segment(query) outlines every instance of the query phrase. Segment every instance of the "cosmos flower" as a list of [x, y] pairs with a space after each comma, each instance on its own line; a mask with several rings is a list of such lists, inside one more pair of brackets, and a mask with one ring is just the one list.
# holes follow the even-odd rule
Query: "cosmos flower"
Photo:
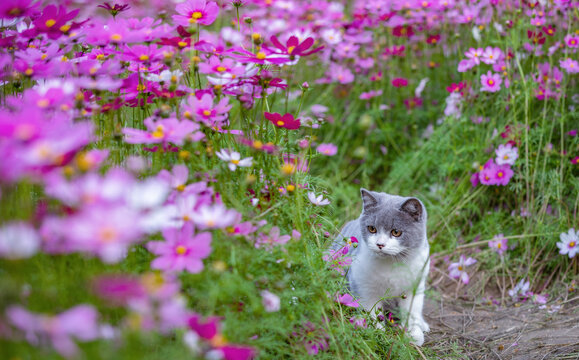
[[159, 257], [152, 261], [150, 268], [172, 272], [186, 271], [192, 273], [200, 273], [203, 269], [203, 264], [202, 260], [210, 255], [211, 251], [211, 234], [207, 232], [201, 233], [194, 235], [194, 231], [192, 223], [185, 223], [182, 229], [169, 228], [163, 231], [163, 236], [166, 241], [152, 241], [147, 243], [147, 249]]
[[198, 0], [188, 0], [182, 3], [181, 3], [176, 6], [177, 15], [172, 16], [173, 21], [177, 24], [185, 27], [189, 27], [198, 24], [207, 26], [212, 24], [218, 16], [219, 11], [219, 7], [214, 1]]
[[480, 80], [480, 81], [482, 85], [481, 91], [484, 92], [496, 92], [500, 90], [500, 86], [502, 82], [502, 80], [499, 74], [494, 74], [489, 70], [486, 74], [482, 74]]
[[567, 59], [560, 59], [560, 64], [561, 68], [565, 69], [569, 74], [574, 74], [579, 72], [579, 64], [577, 61], [570, 58], [565, 58]]
[[530, 283], [529, 281], [525, 281], [525, 279], [521, 279], [514, 288], [509, 290], [507, 294], [516, 300], [520, 297], [524, 297], [528, 296], [530, 287]]
[[251, 157], [241, 159], [240, 153], [226, 149], [222, 149], [220, 152], [216, 152], [216, 156], [222, 160], [228, 162], [228, 166], [231, 171], [235, 171], [239, 167], [251, 167], [253, 158]]
[[294, 130], [299, 128], [301, 124], [300, 119], [295, 119], [291, 113], [287, 113], [283, 115], [278, 113], [274, 113], [264, 112], [264, 117], [277, 127], [284, 128], [290, 130]]
[[560, 233], [560, 240], [562, 240], [555, 245], [560, 249], [559, 253], [563, 255], [568, 254], [569, 258], [573, 258], [579, 251], [579, 231], [575, 231], [575, 228], [570, 228], [567, 233]]
[[323, 195], [320, 195], [316, 197], [315, 193], [311, 192], [308, 192], [307, 194], [308, 198], [312, 204], [319, 206], [324, 206], [330, 204], [330, 202], [329, 200], [324, 198]]
[[470, 257], [467, 258], [463, 255], [461, 255], [458, 262], [450, 264], [448, 268], [450, 278], [458, 279], [465, 284], [469, 284], [469, 276], [466, 271], [466, 267], [474, 264], [478, 261]]
[[499, 254], [500, 255], [502, 255], [508, 249], [507, 244], [507, 240], [502, 233], [493, 237], [493, 240], [489, 241], [489, 247]]
[[18, 259], [31, 257], [39, 250], [41, 241], [40, 237], [32, 226], [25, 222], [15, 222], [6, 224], [0, 228], [0, 257], [11, 259]]
[[496, 156], [495, 161], [497, 165], [513, 165], [518, 157], [518, 149], [508, 142], [507, 144], [502, 144], [495, 150]]
[[360, 306], [360, 305], [356, 299], [352, 297], [353, 296], [348, 293], [346, 293], [342, 295], [336, 293], [336, 297], [335, 301], [342, 304], [347, 306], [356, 308]]
[[280, 310], [280, 298], [276, 295], [272, 293], [267, 290], [263, 290], [260, 294], [262, 297], [262, 303], [267, 313], [268, 312], [276, 312]]
[[269, 234], [260, 234], [257, 238], [255, 244], [255, 248], [260, 248], [264, 247], [267, 250], [271, 250], [274, 246], [278, 245], [282, 245], [286, 243], [291, 239], [291, 235], [280, 235], [280, 229], [275, 225], [269, 232]]
[[392, 81], [392, 85], [395, 87], [399, 88], [400, 87], [406, 87], [408, 84], [408, 80], [404, 78], [394, 78]]
[[317, 146], [316, 151], [320, 153], [328, 156], [332, 156], [336, 154], [338, 149], [336, 145], [329, 143], [324, 143]]
[[28, 342], [33, 345], [38, 345], [42, 343], [48, 343], [62, 356], [70, 358], [78, 354], [79, 350], [74, 340], [85, 342], [95, 340], [100, 337], [100, 328], [98, 322], [98, 311], [91, 306], [87, 305], [78, 305], [54, 316], [43, 315], [32, 313], [25, 309], [19, 306], [11, 306], [6, 311], [6, 317], [14, 326], [25, 333], [25, 337]]
[[502, 56], [502, 52], [500, 48], [496, 47], [492, 47], [490, 46], [486, 48], [485, 48], [484, 52], [483, 52], [481, 57], [481, 61], [487, 64], [494, 64], [500, 60]]

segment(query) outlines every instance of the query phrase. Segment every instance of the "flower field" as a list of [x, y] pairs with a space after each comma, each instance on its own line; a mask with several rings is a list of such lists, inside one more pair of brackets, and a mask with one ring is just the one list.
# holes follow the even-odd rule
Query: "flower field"
[[[519, 1], [511, 0], [359, 0], [347, 1], [303, 0], [134, 0], [118, 3], [84, 0], [2, 0], [0, 7], [0, 359], [254, 359], [486, 358], [489, 353], [503, 359], [526, 350], [513, 341], [470, 348], [460, 336], [450, 338], [435, 326], [421, 349], [411, 344], [403, 325], [392, 317], [381, 330], [347, 290], [344, 275], [351, 261], [346, 255], [359, 239], [344, 239], [344, 247], [335, 253], [327, 249], [345, 222], [360, 216], [360, 187], [418, 198], [427, 206], [431, 264], [426, 299], [434, 304], [449, 302], [493, 313], [526, 309], [542, 319], [577, 319], [579, 265], [579, 2], [568, 0]], [[577, 338], [541, 354], [579, 356]], [[460, 330], [447, 325], [446, 333]]]

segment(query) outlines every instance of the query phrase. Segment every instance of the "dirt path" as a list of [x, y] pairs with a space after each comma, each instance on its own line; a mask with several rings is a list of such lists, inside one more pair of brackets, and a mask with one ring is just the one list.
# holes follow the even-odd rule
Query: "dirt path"
[[527, 305], [498, 308], [459, 300], [436, 293], [434, 297], [439, 296], [438, 300], [431, 297], [425, 304], [424, 314], [431, 327], [431, 332], [426, 336], [425, 345], [436, 351], [441, 359], [448, 359], [450, 354], [457, 352], [450, 349], [460, 348], [465, 359], [579, 359], [579, 296], [555, 306], [560, 306], [559, 311], [551, 313], [546, 309], [539, 309], [537, 305]]

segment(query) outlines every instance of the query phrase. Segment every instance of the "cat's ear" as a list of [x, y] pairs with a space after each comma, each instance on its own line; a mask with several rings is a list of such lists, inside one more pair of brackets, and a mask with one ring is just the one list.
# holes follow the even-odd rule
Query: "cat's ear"
[[378, 205], [378, 201], [376, 197], [369, 191], [363, 188], [360, 189], [360, 190], [363, 203], [363, 211], [367, 211], [370, 210]]
[[406, 200], [401, 206], [400, 210], [410, 215], [415, 221], [419, 221], [422, 219], [424, 211], [423, 207], [421, 203], [418, 199], [414, 198], [409, 198], [411, 199]]

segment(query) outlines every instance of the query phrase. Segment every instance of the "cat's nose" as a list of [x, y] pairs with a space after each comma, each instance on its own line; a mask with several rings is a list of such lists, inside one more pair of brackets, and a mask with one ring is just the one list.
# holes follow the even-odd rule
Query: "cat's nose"
[[379, 249], [381, 249], [386, 245], [383, 244], [376, 244]]

